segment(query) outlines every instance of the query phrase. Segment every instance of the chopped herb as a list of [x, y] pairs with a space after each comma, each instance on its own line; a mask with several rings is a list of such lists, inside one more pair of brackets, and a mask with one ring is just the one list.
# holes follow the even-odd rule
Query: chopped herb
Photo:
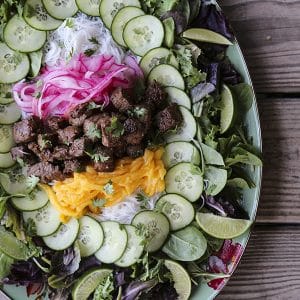
[[42, 150], [46, 148], [46, 147], [50, 147], [52, 146], [52, 142], [45, 137], [45, 135], [43, 135], [41, 141], [40, 146]]
[[66, 18], [65, 27], [72, 28], [74, 27], [74, 24], [73, 19], [69, 18], [67, 20]]
[[35, 236], [36, 234], [36, 225], [33, 219], [31, 218], [30, 218], [25, 222], [27, 223], [24, 223], [26, 233], [30, 236]]
[[105, 203], [106, 203], [106, 199], [105, 199], [99, 198], [101, 199], [94, 199], [93, 201], [93, 205], [96, 207], [100, 207], [100, 208], [104, 207]]
[[135, 107], [133, 111], [134, 115], [138, 118], [142, 118], [144, 117], [146, 113], [146, 109], [143, 107]]
[[137, 194], [136, 197], [137, 201], [140, 202], [140, 208], [142, 209], [146, 209], [147, 207], [147, 206], [149, 199], [144, 193], [141, 192]]
[[97, 163], [98, 162], [102, 162], [102, 163], [107, 161], [107, 159], [108, 161], [110, 157], [108, 156], [104, 156], [103, 154], [99, 153], [92, 153], [86, 152], [87, 155], [93, 160]]
[[95, 55], [96, 49], [94, 49], [88, 48], [90, 49], [86, 49], [84, 52], [84, 54], [88, 57], [92, 56], [94, 53]]
[[114, 193], [114, 189], [113, 184], [111, 180], [109, 180], [108, 183], [105, 184], [103, 188], [104, 192], [109, 195], [113, 194]]
[[88, 129], [87, 133], [86, 134], [89, 138], [94, 139], [94, 138], [98, 138], [100, 139], [102, 137], [101, 132], [98, 128], [96, 124], [91, 124]]
[[26, 180], [27, 186], [29, 190], [32, 190], [38, 183], [39, 182], [39, 178], [36, 176], [33, 175], [29, 176]]
[[89, 41], [95, 45], [100, 45], [98, 40], [94, 37], [90, 38]]
[[36, 86], [37, 87], [41, 87], [43, 84], [43, 82], [40, 78], [38, 81], [37, 79]]
[[117, 117], [113, 116], [111, 119], [111, 125], [105, 128], [105, 130], [107, 133], [111, 133], [113, 137], [119, 137], [123, 135], [124, 133], [124, 128], [122, 124], [119, 121]]
[[96, 109], [100, 108], [100, 110], [103, 110], [104, 106], [104, 104], [97, 104], [94, 102], [90, 102], [88, 105], [87, 109], [90, 110]]
[[114, 290], [114, 281], [113, 274], [111, 274], [105, 279], [107, 280], [102, 281], [95, 290], [92, 300], [112, 300], [113, 298], [112, 294]]

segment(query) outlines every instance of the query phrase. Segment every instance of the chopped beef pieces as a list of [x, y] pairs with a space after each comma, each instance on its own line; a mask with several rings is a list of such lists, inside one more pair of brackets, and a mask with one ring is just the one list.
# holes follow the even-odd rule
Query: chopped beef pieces
[[65, 160], [64, 162], [64, 166], [63, 173], [68, 176], [73, 174], [75, 172], [79, 172], [83, 170], [84, 165], [81, 161], [74, 159], [72, 160]]
[[68, 126], [68, 127], [58, 130], [58, 138], [60, 143], [64, 144], [69, 145], [74, 142], [75, 139], [80, 136], [81, 130], [79, 127], [73, 126]]
[[32, 151], [41, 161], [53, 162], [53, 155], [51, 150], [47, 149], [41, 150], [39, 146], [36, 142], [30, 142], [28, 145], [28, 149]]
[[41, 182], [43, 183], [47, 183], [52, 181], [55, 180], [61, 181], [65, 178], [61, 171], [60, 171], [59, 167], [48, 162], [40, 162], [38, 163], [33, 165], [29, 167], [27, 172], [29, 176], [33, 175], [39, 177]]
[[101, 116], [102, 115], [94, 115], [84, 121], [83, 128], [84, 133], [87, 138], [88, 138], [93, 142], [95, 142], [101, 139], [101, 126], [99, 120]]
[[167, 95], [165, 91], [161, 85], [158, 82], [154, 81], [147, 87], [145, 94], [145, 103], [153, 110], [159, 110], [164, 109], [167, 105]]
[[87, 103], [77, 105], [70, 113], [69, 116], [69, 123], [74, 126], [82, 126], [86, 118], [87, 118], [93, 114], [92, 110], [89, 110], [88, 107], [89, 104]]
[[120, 87], [117, 87], [112, 93], [110, 99], [115, 108], [119, 110], [120, 112], [124, 112], [130, 109], [132, 105], [132, 101], [131, 100], [128, 92]]
[[54, 160], [56, 160], [61, 161], [66, 160], [70, 158], [69, 151], [69, 150], [68, 146], [64, 145], [57, 145], [53, 150], [53, 156]]
[[160, 132], [164, 133], [170, 130], [174, 129], [178, 126], [180, 126], [183, 120], [182, 115], [177, 104], [176, 105], [175, 103], [170, 105], [160, 112], [158, 113], [156, 123], [158, 128]]
[[135, 145], [140, 144], [145, 134], [145, 128], [141, 122], [137, 120], [132, 118], [128, 118], [124, 123], [125, 136], [125, 141], [130, 145]]
[[24, 119], [14, 124], [13, 131], [14, 138], [16, 143], [27, 143], [35, 140], [39, 129], [40, 125], [39, 119], [35, 117], [31, 117], [27, 119]]
[[127, 154], [129, 157], [136, 158], [143, 155], [144, 154], [144, 150], [145, 146], [143, 144], [139, 144], [137, 145], [128, 145], [127, 148]]
[[123, 125], [119, 122], [119, 120], [115, 117], [103, 116], [105, 117], [101, 117], [100, 122], [102, 137], [102, 144], [106, 147], [118, 147], [123, 145], [124, 141], [123, 137], [124, 131]]
[[135, 105], [130, 112], [130, 115], [132, 115], [137, 119], [144, 124], [146, 130], [149, 130], [150, 126], [151, 128], [152, 118], [151, 111], [149, 106], [147, 105]]
[[44, 122], [46, 129], [53, 132], [57, 132], [60, 128], [61, 129], [65, 128], [68, 124], [67, 120], [65, 118], [56, 116], [50, 116], [52, 117], [48, 117]]
[[54, 133], [45, 133], [41, 134], [38, 134], [37, 142], [41, 150], [48, 149], [50, 149], [54, 147], [57, 141], [57, 135]]
[[13, 160], [25, 163], [31, 165], [37, 162], [37, 158], [35, 156], [26, 146], [22, 145], [21, 146], [17, 146], [12, 148], [11, 151], [10, 150]]
[[116, 158], [121, 158], [125, 156], [126, 156], [126, 147], [125, 145], [121, 145], [123, 146], [113, 148], [113, 153]]
[[113, 149], [104, 147], [103, 146], [99, 146], [95, 149], [93, 157], [93, 165], [94, 169], [98, 172], [112, 172], [114, 169], [115, 164], [114, 163], [113, 153]]
[[83, 137], [82, 138], [76, 139], [71, 146], [69, 150], [69, 152], [70, 156], [75, 157], [82, 157], [86, 155], [85, 151], [86, 151], [90, 144], [90, 143], [87, 138]]

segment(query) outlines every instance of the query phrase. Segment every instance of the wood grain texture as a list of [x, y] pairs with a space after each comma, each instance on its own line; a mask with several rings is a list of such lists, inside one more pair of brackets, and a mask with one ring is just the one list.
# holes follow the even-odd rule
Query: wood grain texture
[[300, 99], [277, 99], [259, 98], [258, 102], [261, 120], [263, 143], [263, 152], [264, 162], [262, 192], [259, 207], [257, 221], [261, 223], [296, 223], [300, 224]]
[[255, 0], [220, 0], [219, 2], [230, 20], [245, 55], [252, 78], [257, 92], [264, 93], [296, 93], [300, 91], [300, 1], [294, 0], [271, 0], [267, 1]]
[[228, 284], [217, 298], [219, 300], [246, 300], [250, 299], [269, 300], [296, 300], [300, 298], [300, 227], [298, 226], [272, 226], [268, 227], [264, 226], [256, 226], [244, 255], [241, 260], [240, 264]]

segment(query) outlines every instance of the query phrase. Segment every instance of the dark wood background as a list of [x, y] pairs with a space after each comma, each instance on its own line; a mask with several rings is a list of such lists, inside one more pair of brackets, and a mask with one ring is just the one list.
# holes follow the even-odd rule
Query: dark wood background
[[243, 50], [257, 93], [262, 130], [264, 165], [262, 191], [256, 225], [245, 253], [237, 270], [228, 284], [217, 298], [221, 300], [248, 299], [263, 299], [296, 300], [300, 299], [300, 1], [296, 0], [220, 0], [219, 2], [230, 20]]

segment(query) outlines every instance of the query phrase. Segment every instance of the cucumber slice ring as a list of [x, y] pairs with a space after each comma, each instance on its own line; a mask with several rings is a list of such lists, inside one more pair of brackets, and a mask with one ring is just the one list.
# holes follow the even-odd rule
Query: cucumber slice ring
[[76, 0], [76, 3], [80, 11], [81, 11], [86, 14], [91, 16], [95, 16], [95, 17], [100, 15], [99, 12], [100, 0]]
[[8, 125], [17, 122], [21, 117], [21, 111], [15, 102], [11, 102], [13, 103], [2, 105], [0, 105], [0, 124]]
[[10, 152], [6, 152], [8, 153], [0, 153], [0, 168], [6, 169], [12, 167], [16, 162], [14, 161]]
[[60, 20], [64, 20], [67, 18], [71, 17], [77, 13], [78, 9], [75, 0], [42, 0], [44, 6], [49, 15], [56, 19]]

